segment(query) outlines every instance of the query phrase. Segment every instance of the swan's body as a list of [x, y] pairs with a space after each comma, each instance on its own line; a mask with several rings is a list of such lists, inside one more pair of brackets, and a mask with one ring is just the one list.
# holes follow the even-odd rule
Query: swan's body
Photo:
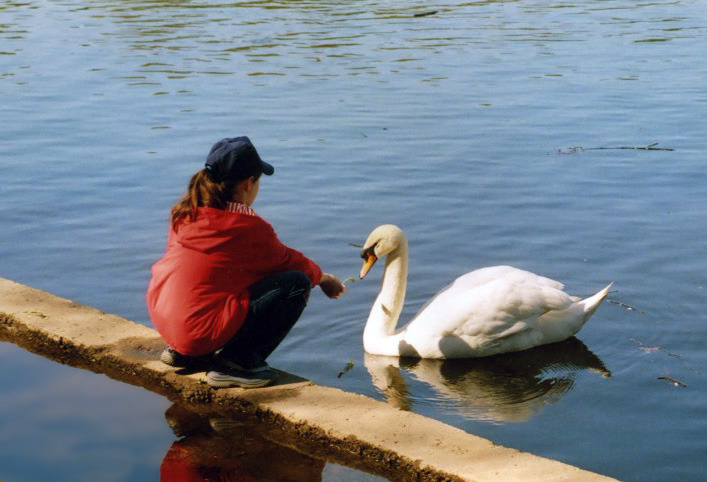
[[522, 270], [507, 266], [499, 266], [479, 269], [463, 275], [438, 293], [402, 328], [395, 330], [404, 303], [407, 279], [408, 247], [406, 237], [400, 228], [392, 225], [378, 226], [369, 236], [361, 253], [365, 261], [361, 274], [362, 279], [376, 260], [385, 257], [386, 261], [381, 290], [372, 308], [364, 331], [363, 342], [365, 351], [371, 354], [443, 359], [448, 358], [471, 358], [524, 350], [540, 345], [562, 341], [574, 335], [595, 311], [608, 293], [610, 285], [591, 297], [581, 300], [568, 296], [559, 282]]

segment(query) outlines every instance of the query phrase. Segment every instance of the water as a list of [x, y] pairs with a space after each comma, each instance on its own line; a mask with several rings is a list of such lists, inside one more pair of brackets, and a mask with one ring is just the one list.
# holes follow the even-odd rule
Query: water
[[[150, 266], [163, 252], [167, 213], [215, 139], [247, 133], [278, 172], [263, 183], [255, 209], [275, 226], [281, 238], [343, 278], [358, 273], [360, 259], [348, 242], [361, 243], [376, 224], [397, 223], [410, 238], [410, 276], [404, 320], [454, 277], [477, 267], [507, 263], [564, 281], [571, 293], [588, 294], [614, 280], [615, 292], [579, 335], [580, 344], [486, 361], [414, 363], [363, 357], [360, 334], [378, 285], [379, 266], [371, 279], [351, 285], [347, 296], [336, 302], [314, 295], [303, 319], [272, 358], [272, 364], [325, 384], [368, 395], [441, 420], [497, 442], [629, 481], [703, 480], [705, 469], [707, 414], [704, 352], [707, 218], [704, 144], [707, 67], [704, 62], [707, 10], [699, 1], [491, 2], [448, 3], [300, 1], [301, 2], [65, 1], [0, 2], [0, 197], [0, 275], [147, 324], [144, 297]], [[161, 462], [175, 438], [163, 417], [169, 402], [150, 393], [52, 363], [3, 343], [0, 479], [41, 480], [47, 473], [61, 480], [157, 480]], [[330, 464], [323, 469], [325, 480], [367, 477]], [[655, 143], [672, 151], [570, 149], [609, 147], [644, 147]], [[682, 389], [659, 377], [670, 377], [688, 385]], [[338, 378], [350, 359], [355, 368]]]

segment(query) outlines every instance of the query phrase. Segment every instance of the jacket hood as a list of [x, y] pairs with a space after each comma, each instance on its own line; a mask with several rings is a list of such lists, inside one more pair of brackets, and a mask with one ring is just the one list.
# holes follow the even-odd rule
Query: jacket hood
[[258, 216], [254, 216], [211, 208], [198, 208], [196, 217], [193, 221], [182, 223], [173, 234], [175, 241], [186, 248], [205, 253], [211, 253], [224, 250], [229, 245], [240, 241], [241, 237], [247, 234], [248, 230], [263, 222]]

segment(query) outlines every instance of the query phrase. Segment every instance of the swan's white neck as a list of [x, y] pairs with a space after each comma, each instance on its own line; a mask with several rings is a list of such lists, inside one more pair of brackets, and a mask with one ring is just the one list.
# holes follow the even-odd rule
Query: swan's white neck
[[395, 329], [404, 305], [406, 290], [408, 263], [408, 243], [403, 235], [398, 246], [386, 256], [385, 269], [383, 274], [381, 290], [371, 310], [364, 330], [363, 341], [365, 351], [372, 354], [398, 356], [400, 352], [400, 343], [405, 330], [399, 330], [396, 334]]

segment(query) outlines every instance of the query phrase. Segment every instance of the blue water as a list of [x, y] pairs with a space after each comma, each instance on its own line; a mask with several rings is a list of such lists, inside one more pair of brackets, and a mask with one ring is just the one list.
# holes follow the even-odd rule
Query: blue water
[[[335, 303], [316, 293], [300, 322], [271, 360], [274, 365], [321, 383], [361, 393], [428, 415], [505, 445], [557, 459], [627, 481], [702, 480], [707, 469], [707, 386], [705, 375], [707, 236], [707, 177], [705, 173], [707, 8], [700, 1], [600, 2], [493, 1], [458, 3], [267, 1], [256, 2], [56, 0], [0, 3], [0, 275], [149, 325], [143, 298], [151, 264], [163, 253], [168, 212], [216, 139], [247, 133], [278, 172], [263, 182], [255, 210], [274, 225], [283, 241], [303, 251], [342, 279], [358, 272], [360, 259], [355, 248], [378, 223], [398, 223], [410, 239], [410, 275], [404, 320], [455, 276], [484, 265], [509, 264], [561, 280], [573, 294], [586, 295], [614, 280], [614, 293], [578, 336], [582, 344], [483, 362], [401, 364], [394, 360], [363, 359], [362, 328], [378, 287], [379, 266], [369, 280], [349, 285], [349, 294]], [[162, 459], [175, 438], [163, 417], [170, 403], [155, 395], [49, 362], [7, 344], [1, 344], [0, 480], [96, 480], [157, 480]], [[364, 474], [341, 475], [342, 468], [325, 468], [324, 479], [363, 478]], [[671, 150], [590, 149], [650, 146]], [[350, 359], [355, 368], [338, 378]], [[663, 376], [688, 385], [678, 388]]]

